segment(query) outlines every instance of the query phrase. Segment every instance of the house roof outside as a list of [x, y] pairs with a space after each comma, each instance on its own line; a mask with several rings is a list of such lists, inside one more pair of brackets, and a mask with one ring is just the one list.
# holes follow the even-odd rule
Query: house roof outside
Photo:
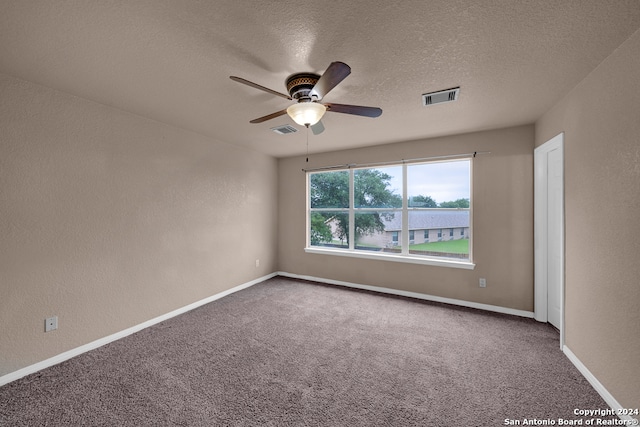
[[[427, 209], [419, 210], [409, 211], [409, 230], [452, 228], [460, 228], [469, 227], [469, 210], [455, 209]], [[402, 215], [395, 214], [393, 218], [386, 220], [383, 216], [382, 219], [386, 231], [397, 231], [401, 230]]]

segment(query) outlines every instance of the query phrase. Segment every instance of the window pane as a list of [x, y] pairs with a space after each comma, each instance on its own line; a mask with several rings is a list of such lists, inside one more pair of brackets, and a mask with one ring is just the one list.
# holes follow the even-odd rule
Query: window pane
[[394, 167], [359, 169], [354, 171], [354, 200], [355, 208], [402, 208], [402, 166], [394, 166]]
[[310, 174], [310, 208], [349, 208], [349, 175], [348, 171], [336, 171], [334, 172], [327, 172]]
[[[465, 160], [408, 165], [407, 170], [407, 192], [409, 211], [409, 230], [422, 230], [415, 234], [416, 239], [410, 243], [409, 250], [410, 254], [469, 260], [469, 242], [470, 174], [470, 160]], [[454, 229], [459, 229], [460, 233], [454, 233]]]
[[407, 187], [408, 207], [413, 208], [469, 208], [470, 194], [470, 160], [465, 160], [408, 165], [407, 170]]
[[321, 211], [323, 212], [310, 212], [310, 240], [311, 246], [345, 248], [349, 247], [348, 239], [349, 221], [349, 217], [348, 213], [339, 211], [333, 212]]
[[355, 248], [359, 250], [394, 252], [401, 252], [400, 246], [401, 244], [400, 235], [402, 211], [384, 211], [380, 212], [355, 213], [355, 231], [356, 235]]

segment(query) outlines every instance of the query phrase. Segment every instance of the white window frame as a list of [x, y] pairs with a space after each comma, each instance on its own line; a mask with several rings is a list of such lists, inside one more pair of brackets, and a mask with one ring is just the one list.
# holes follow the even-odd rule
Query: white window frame
[[[402, 229], [399, 233], [401, 241], [401, 254], [369, 252], [355, 249], [355, 239], [349, 239], [349, 248], [328, 248], [311, 246], [310, 239], [310, 222], [311, 212], [309, 192], [311, 171], [306, 173], [306, 242], [305, 253], [348, 257], [408, 263], [473, 270], [476, 266], [473, 262], [473, 242], [472, 238], [473, 232], [473, 202], [472, 198], [473, 192], [473, 157], [455, 159], [459, 160], [469, 160], [470, 187], [469, 228], [469, 260], [460, 260], [411, 254], [409, 252], [408, 214], [409, 210], [407, 192], [407, 167], [413, 163], [406, 162], [402, 163], [385, 165], [385, 167], [402, 166], [403, 183], [402, 206]], [[354, 208], [354, 175], [356, 168], [331, 170], [336, 172], [348, 170], [349, 174], [349, 209], [326, 209], [333, 211], [344, 211], [349, 213], [349, 235], [354, 237], [355, 217], [356, 211], [362, 212], [367, 210], [379, 212], [384, 211], [398, 211], [399, 208], [374, 208], [362, 210]], [[368, 169], [377, 167], [359, 167], [356, 169]], [[423, 164], [436, 162], [418, 162]]]

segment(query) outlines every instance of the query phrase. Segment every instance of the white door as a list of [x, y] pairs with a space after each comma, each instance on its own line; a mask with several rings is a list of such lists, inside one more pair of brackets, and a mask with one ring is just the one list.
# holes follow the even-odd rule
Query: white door
[[564, 201], [563, 158], [563, 134], [559, 134], [535, 150], [534, 160], [535, 164], [535, 275], [535, 318], [540, 321], [550, 323], [560, 330], [562, 347], [563, 343], [563, 306], [564, 284]]
[[555, 148], [547, 153], [547, 294], [548, 322], [560, 330], [561, 316], [561, 288], [563, 273], [562, 269], [563, 233], [562, 227], [563, 181], [562, 148]]

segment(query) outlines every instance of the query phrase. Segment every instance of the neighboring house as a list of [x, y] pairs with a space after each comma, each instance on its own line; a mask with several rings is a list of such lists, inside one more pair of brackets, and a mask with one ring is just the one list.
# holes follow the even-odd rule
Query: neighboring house
[[[427, 209], [409, 212], [409, 244], [427, 243], [441, 241], [465, 239], [469, 238], [469, 210], [457, 209]], [[372, 245], [380, 247], [389, 247], [400, 246], [402, 238], [400, 233], [402, 217], [399, 212], [387, 219], [381, 217], [385, 226], [386, 231], [363, 236], [358, 240], [357, 244]]]

